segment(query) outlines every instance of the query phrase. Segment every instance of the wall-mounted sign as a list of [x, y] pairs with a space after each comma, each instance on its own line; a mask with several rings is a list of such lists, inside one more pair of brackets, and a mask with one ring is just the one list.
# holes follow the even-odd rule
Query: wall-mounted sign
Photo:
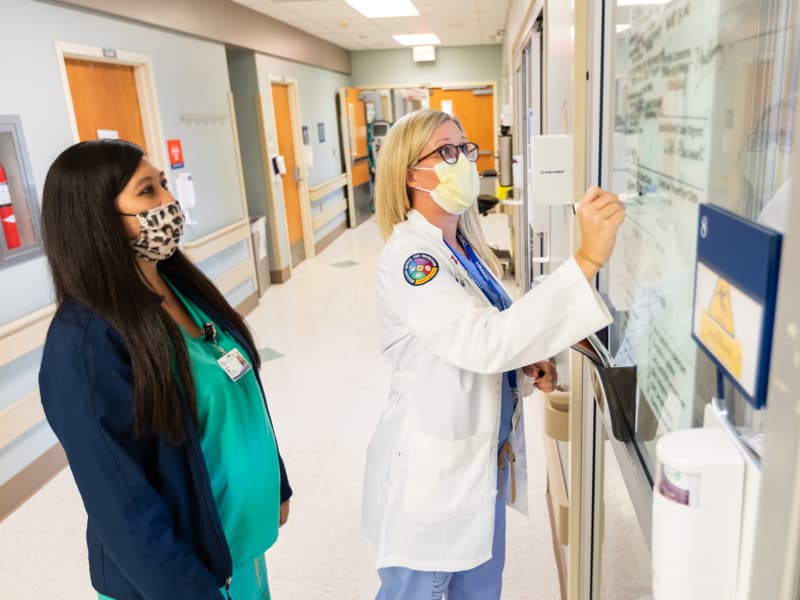
[[170, 166], [173, 169], [184, 168], [184, 161], [181, 143], [180, 139], [174, 139], [172, 140], [167, 140], [168, 151]]
[[105, 129], [97, 129], [97, 140], [104, 139], [119, 139], [119, 134], [117, 130]]
[[713, 205], [703, 204], [699, 210], [697, 255], [692, 336], [701, 348], [756, 408], [764, 407], [766, 400], [780, 258], [781, 234]]

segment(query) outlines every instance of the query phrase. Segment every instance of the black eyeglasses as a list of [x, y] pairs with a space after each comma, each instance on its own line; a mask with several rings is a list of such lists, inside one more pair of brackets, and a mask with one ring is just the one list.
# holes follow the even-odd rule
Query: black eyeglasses
[[445, 144], [439, 147], [427, 154], [419, 158], [414, 164], [415, 166], [427, 158], [438, 153], [443, 160], [449, 164], [453, 164], [457, 163], [459, 157], [459, 153], [463, 153], [466, 158], [471, 162], [475, 162], [479, 155], [479, 146], [475, 143], [471, 142], [467, 142], [459, 145], [449, 144]]

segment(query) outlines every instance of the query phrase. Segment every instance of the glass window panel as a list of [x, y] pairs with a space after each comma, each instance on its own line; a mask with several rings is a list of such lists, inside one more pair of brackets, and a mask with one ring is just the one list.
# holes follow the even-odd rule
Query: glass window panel
[[[788, 0], [676, 0], [610, 6], [613, 38], [605, 50], [612, 53], [610, 85], [613, 126], [602, 182], [614, 191], [634, 194], [609, 270], [607, 294], [616, 316], [608, 344], [617, 364], [638, 366], [636, 437], [651, 473], [655, 460], [655, 442], [663, 433], [700, 424], [705, 406], [717, 392], [716, 371], [690, 338], [696, 245], [697, 204], [709, 201], [751, 219], [779, 225], [786, 200], [787, 161], [791, 142], [798, 62], [795, 14]], [[735, 423], [744, 429], [758, 426], [757, 418], [729, 385], [724, 393], [733, 407]]]

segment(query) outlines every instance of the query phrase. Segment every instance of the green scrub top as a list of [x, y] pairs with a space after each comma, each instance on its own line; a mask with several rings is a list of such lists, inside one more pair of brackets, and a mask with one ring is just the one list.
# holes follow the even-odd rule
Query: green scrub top
[[[200, 338], [193, 338], [181, 327], [186, 343], [194, 378], [198, 415], [198, 433], [221, 523], [235, 564], [255, 558], [272, 546], [278, 537], [280, 498], [280, 475], [277, 446], [260, 387], [253, 369], [236, 381], [232, 381], [217, 361], [223, 355], [215, 345]], [[216, 345], [227, 353], [235, 348], [249, 361], [248, 353], [230, 336], [214, 323], [217, 334]], [[212, 321], [198, 307], [171, 286], [199, 328]]]
[[[182, 327], [194, 378], [198, 417], [198, 432], [215, 502], [235, 567], [231, 587], [231, 597], [268, 597], [268, 591], [253, 595], [247, 592], [233, 596], [233, 592], [247, 589], [253, 574], [252, 561], [273, 545], [278, 536], [280, 500], [280, 475], [277, 446], [260, 387], [252, 369], [236, 381], [232, 381], [217, 361], [223, 355], [214, 345], [201, 338], [194, 338]], [[216, 345], [227, 353], [235, 348], [249, 361], [246, 351], [229, 335], [214, 323], [217, 334]], [[201, 310], [170, 284], [197, 325], [202, 329], [204, 324], [213, 322]], [[258, 584], [268, 590], [265, 570], [263, 583]], [[114, 600], [99, 593], [99, 600]]]

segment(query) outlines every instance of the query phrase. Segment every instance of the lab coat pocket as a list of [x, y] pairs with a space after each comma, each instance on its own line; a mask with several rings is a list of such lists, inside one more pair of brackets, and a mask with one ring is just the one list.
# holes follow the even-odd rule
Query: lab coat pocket
[[404, 510], [421, 518], [429, 517], [435, 519], [473, 512], [485, 506], [495, 488], [490, 485], [491, 476], [492, 438], [488, 433], [475, 435], [462, 440], [444, 440], [420, 433], [411, 434], [409, 442], [408, 467], [404, 498]]

